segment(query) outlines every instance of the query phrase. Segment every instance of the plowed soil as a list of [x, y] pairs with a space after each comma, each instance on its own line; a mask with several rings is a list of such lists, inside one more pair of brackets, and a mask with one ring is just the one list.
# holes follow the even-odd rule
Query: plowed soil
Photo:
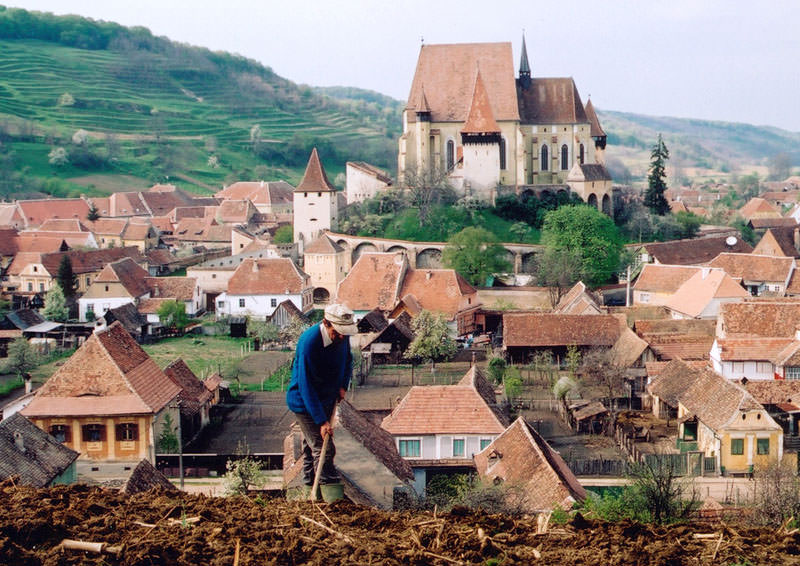
[[[546, 534], [536, 534], [536, 518], [514, 519], [465, 511], [446, 514], [378, 511], [344, 502], [332, 504], [286, 501], [282, 499], [217, 498], [181, 493], [152, 492], [129, 497], [110, 490], [80, 485], [39, 490], [6, 484], [0, 485], [0, 563], [17, 565], [115, 564], [136, 565], [169, 564], [203, 565], [266, 564], [435, 564], [567, 564], [571, 565], [800, 564], [800, 533], [790, 534], [781, 529], [756, 529], [704, 523], [657, 528], [628, 522], [604, 523], [586, 520], [578, 516], [567, 525], [551, 525]], [[104, 553], [64, 549], [59, 546], [64, 538], [108, 544]]]

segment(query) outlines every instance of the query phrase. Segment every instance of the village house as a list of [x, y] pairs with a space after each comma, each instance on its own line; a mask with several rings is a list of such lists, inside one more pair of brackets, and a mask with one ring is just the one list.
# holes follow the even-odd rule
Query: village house
[[88, 461], [101, 472], [105, 466], [125, 462], [134, 464], [144, 458], [153, 461], [157, 440], [162, 431], [168, 414], [174, 424], [179, 417], [177, 404], [173, 403], [182, 389], [170, 380], [118, 322], [92, 335], [35, 393], [33, 400], [20, 412], [43, 430], [48, 432], [68, 447], [80, 453], [80, 460]]
[[709, 354], [715, 338], [716, 326], [716, 320], [686, 319], [636, 320], [634, 324], [635, 332], [644, 340], [659, 361], [668, 361], [678, 358], [685, 360], [709, 360]]
[[685, 319], [692, 318], [716, 320], [719, 312], [720, 305], [731, 302], [739, 302], [750, 296], [748, 292], [722, 269], [709, 268], [703, 267], [682, 284], [664, 304], [674, 319]]
[[505, 495], [509, 499], [508, 503], [528, 513], [547, 512], [555, 509], [570, 510], [574, 504], [585, 500], [588, 494], [561, 457], [522, 417], [518, 417], [511, 425], [481, 451], [473, 456], [478, 475], [496, 485], [501, 484], [509, 487]]
[[737, 474], [752, 473], [754, 467], [782, 461], [783, 453], [783, 431], [760, 403], [740, 385], [725, 378], [710, 370], [695, 370], [679, 360], [673, 360], [647, 388], [653, 397], [653, 410], [658, 415], [664, 413], [664, 404], [676, 408], [679, 425], [678, 440], [686, 444], [685, 449], [701, 452], [705, 458], [716, 458], [716, 468], [723, 473]]
[[600, 307], [596, 298], [587, 289], [583, 282], [579, 281], [565, 294], [559, 300], [553, 310], [554, 314], [569, 314], [578, 315], [605, 314], [605, 310]]
[[[344, 486], [344, 495], [357, 504], [390, 510], [407, 503], [409, 498], [413, 498], [413, 486], [414, 473], [408, 462], [399, 456], [393, 437], [363, 415], [346, 399], [337, 405], [337, 414], [332, 420], [336, 442], [336, 456], [335, 465]], [[302, 433], [295, 424], [284, 442], [283, 476], [285, 485], [290, 491], [301, 486], [303, 460], [301, 450]]]
[[254, 182], [240, 181], [232, 184], [215, 194], [217, 198], [225, 200], [248, 200], [253, 204], [259, 213], [266, 214], [280, 214], [293, 213], [293, 195], [294, 187], [284, 181], [267, 182], [263, 181]]
[[102, 316], [109, 310], [127, 303], [137, 304], [141, 299], [150, 297], [150, 289], [145, 281], [149, 273], [130, 258], [124, 258], [107, 264], [96, 277], [88, 289], [78, 300], [80, 321], [94, 320], [98, 316]]
[[221, 224], [244, 225], [248, 225], [258, 211], [251, 201], [245, 199], [243, 200], [224, 200], [219, 206], [215, 216], [216, 221]]
[[213, 218], [186, 218], [177, 223], [174, 229], [171, 239], [176, 247], [188, 247], [203, 246], [207, 249], [215, 249], [228, 248], [231, 244], [231, 239], [232, 225], [220, 224]]
[[190, 442], [198, 436], [203, 428], [210, 422], [210, 412], [214, 402], [214, 395], [192, 371], [182, 359], [178, 358], [163, 369], [164, 374], [181, 389], [177, 399], [180, 414], [181, 424], [182, 445]]
[[350, 255], [345, 249], [330, 238], [327, 233], [324, 233], [304, 247], [303, 256], [303, 269], [311, 278], [311, 282], [314, 287], [314, 303], [316, 308], [323, 308], [336, 296], [338, 287], [350, 268]]
[[[411, 326], [411, 315], [403, 313], [378, 331], [360, 347], [363, 355], [368, 353], [373, 364], [397, 364], [402, 363], [405, 353], [415, 336], [414, 332]], [[365, 320], [363, 317], [359, 324]]]
[[19, 213], [23, 220], [25, 229], [36, 229], [49, 219], [61, 219], [85, 221], [89, 212], [89, 206], [85, 199], [79, 198], [55, 198], [45, 199], [17, 200], [16, 203]]
[[383, 170], [364, 162], [352, 162], [348, 161], [346, 164], [346, 183], [345, 192], [348, 205], [366, 200], [375, 197], [379, 192], [383, 192], [390, 188], [393, 184], [392, 180], [387, 172]]
[[415, 490], [421, 494], [431, 476], [443, 472], [465, 472], [474, 469], [473, 456], [484, 449], [507, 428], [508, 420], [499, 407], [494, 390], [474, 365], [457, 385], [413, 386], [389, 415], [383, 419], [381, 427], [394, 437], [399, 455], [408, 461], [414, 471]]
[[767, 229], [752, 252], [753, 254], [762, 255], [768, 255], [780, 257], [791, 257], [796, 258], [800, 257], [800, 229], [796, 226], [792, 227], [780, 227]]
[[782, 296], [785, 292], [796, 267], [796, 263], [793, 257], [779, 257], [768, 255], [722, 253], [708, 263], [709, 267], [721, 268], [730, 276], [740, 282], [743, 287], [753, 296], [757, 296], [767, 293]]
[[0, 481], [12, 480], [14, 485], [25, 485], [38, 488], [50, 487], [54, 485], [74, 483], [77, 479], [76, 462], [79, 454], [63, 444], [53, 436], [42, 430], [17, 412], [0, 422]]
[[658, 264], [644, 264], [641, 271], [632, 288], [633, 305], [665, 305], [684, 283], [702, 269], [694, 266]]
[[246, 259], [239, 265], [228, 283], [227, 291], [217, 296], [216, 309], [217, 316], [249, 316], [263, 320], [272, 315], [277, 305], [289, 298], [301, 312], [305, 313], [313, 309], [313, 288], [310, 282], [310, 277], [296, 266], [289, 258], [270, 258], [268, 259]]
[[753, 219], [780, 218], [782, 217], [781, 212], [763, 198], [759, 197], [753, 197], [743, 206], [739, 209], [738, 213], [747, 224]]
[[729, 235], [727, 236], [710, 236], [698, 238], [641, 244], [634, 254], [638, 261], [645, 264], [650, 263], [670, 265], [697, 266], [706, 265], [722, 252], [746, 254], [752, 253], [753, 247], [739, 237]]

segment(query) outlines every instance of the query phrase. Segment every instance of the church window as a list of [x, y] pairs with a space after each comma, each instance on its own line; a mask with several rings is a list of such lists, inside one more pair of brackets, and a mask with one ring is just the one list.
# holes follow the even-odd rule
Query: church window
[[455, 148], [453, 140], [448, 140], [446, 148], [446, 158], [447, 170], [450, 171], [454, 168], [455, 162]]
[[500, 160], [499, 161], [501, 170], [506, 170], [506, 142], [505, 138], [501, 137], [499, 145]]
[[580, 143], [579, 152], [579, 162], [581, 165], [584, 164], [585, 155], [584, 152], [584, 145]]
[[545, 171], [549, 170], [549, 153], [547, 144], [541, 147], [541, 163], [540, 165], [541, 171]]
[[567, 170], [568, 168], [569, 155], [568, 146], [564, 143], [561, 147], [561, 170]]

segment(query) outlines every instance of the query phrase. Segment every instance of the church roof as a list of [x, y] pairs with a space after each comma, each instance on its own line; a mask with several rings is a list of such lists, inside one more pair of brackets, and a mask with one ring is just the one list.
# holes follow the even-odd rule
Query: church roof
[[573, 78], [567, 78], [532, 78], [530, 87], [526, 89], [519, 88], [518, 92], [520, 121], [524, 124], [543, 124], [587, 123], [589, 121]]
[[303, 177], [301, 181], [294, 192], [336, 192], [335, 188], [329, 181], [319, 158], [316, 148], [313, 148]]
[[524, 35], [523, 34], [522, 43], [522, 49], [520, 61], [520, 66], [519, 71], [520, 75], [526, 74], [530, 75], [531, 71], [528, 58], [526, 43]]
[[482, 134], [499, 133], [500, 129], [495, 120], [492, 111], [488, 94], [482, 79], [479, 70], [475, 79], [475, 83], [472, 100], [466, 122], [462, 130], [463, 134]]
[[495, 119], [503, 121], [520, 119], [516, 96], [511, 42], [497, 43], [480, 43], [425, 45], [421, 47], [416, 69], [409, 96], [407, 109], [417, 113], [423, 87], [433, 122], [465, 122], [472, 102], [476, 73], [479, 68], [488, 91], [492, 112]]
[[594, 109], [594, 108], [590, 98], [585, 105], [585, 113], [590, 123], [591, 128], [590, 133], [591, 137], [603, 137], [607, 135], [602, 128], [598, 117]]

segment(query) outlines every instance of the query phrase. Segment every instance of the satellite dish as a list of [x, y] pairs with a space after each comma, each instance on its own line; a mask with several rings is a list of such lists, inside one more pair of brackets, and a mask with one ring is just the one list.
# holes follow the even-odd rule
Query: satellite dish
[[735, 245], [737, 242], [737, 238], [734, 236], [728, 236], [725, 241], [726, 245], [731, 247]]

